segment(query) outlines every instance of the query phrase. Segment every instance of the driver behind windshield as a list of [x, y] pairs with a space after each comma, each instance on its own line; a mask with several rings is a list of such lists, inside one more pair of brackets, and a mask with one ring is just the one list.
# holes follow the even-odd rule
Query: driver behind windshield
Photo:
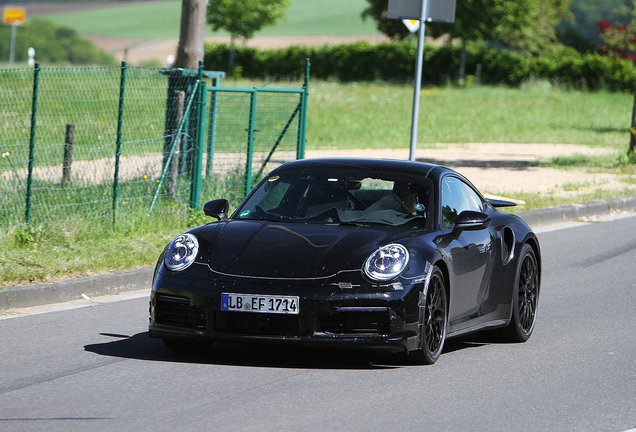
[[410, 182], [400, 181], [396, 181], [393, 187], [393, 191], [402, 201], [411, 214], [416, 215], [422, 213], [425, 209], [423, 204], [420, 203], [419, 190], [420, 186]]

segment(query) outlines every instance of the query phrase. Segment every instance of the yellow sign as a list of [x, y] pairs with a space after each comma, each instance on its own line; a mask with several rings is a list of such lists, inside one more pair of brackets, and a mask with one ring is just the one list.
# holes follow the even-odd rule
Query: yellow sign
[[3, 24], [8, 25], [24, 25], [25, 21], [26, 13], [24, 8], [20, 8], [8, 6], [4, 8], [3, 19]]

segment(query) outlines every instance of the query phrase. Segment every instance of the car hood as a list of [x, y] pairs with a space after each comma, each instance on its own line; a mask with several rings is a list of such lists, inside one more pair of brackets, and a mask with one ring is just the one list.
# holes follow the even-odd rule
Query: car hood
[[286, 224], [264, 221], [231, 221], [217, 224], [209, 240], [209, 265], [212, 271], [223, 275], [268, 278], [285, 278], [308, 279], [329, 277], [343, 270], [359, 270], [367, 257], [379, 246], [387, 243], [389, 235], [387, 227], [364, 226], [303, 224]]

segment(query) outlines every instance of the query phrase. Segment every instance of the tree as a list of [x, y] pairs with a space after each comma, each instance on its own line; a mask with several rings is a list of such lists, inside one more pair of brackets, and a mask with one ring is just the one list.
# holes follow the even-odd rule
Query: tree
[[368, 5], [361, 14], [362, 19], [372, 18], [376, 23], [376, 27], [378, 30], [392, 39], [403, 39], [409, 36], [410, 32], [400, 20], [393, 19], [389, 19], [387, 15], [388, 9], [388, 0], [367, 0]]
[[[448, 33], [454, 38], [460, 38], [462, 42], [462, 56], [460, 64], [460, 80], [463, 80], [466, 48], [466, 42], [474, 40], [497, 41], [511, 47], [535, 52], [556, 43], [555, 25], [570, 14], [566, 3], [561, 0], [457, 0], [455, 22], [451, 24], [441, 23], [431, 23], [426, 25], [429, 33], [435, 36]], [[370, 4], [362, 13], [362, 17], [373, 17], [376, 21], [378, 29], [392, 38], [402, 38], [409, 34], [399, 20], [391, 20], [387, 18], [388, 0], [366, 0]]]
[[289, 4], [289, 0], [211, 0], [208, 6], [207, 13], [207, 21], [211, 24], [214, 31], [224, 30], [230, 33], [230, 44], [231, 48], [230, 52], [229, 71], [232, 72], [234, 68], [234, 63], [235, 49], [234, 42], [237, 37], [242, 37], [249, 40], [259, 30], [264, 27], [276, 24], [284, 15], [285, 11]]
[[[606, 20], [601, 20], [597, 23], [601, 29], [600, 36], [602, 40], [600, 51], [602, 54], [626, 58], [632, 61], [636, 61], [636, 0], [634, 0], [631, 8], [624, 6], [614, 10], [615, 22], [612, 23]], [[624, 19], [625, 16], [629, 16], [629, 20]]]
[[[598, 21], [598, 24], [602, 29], [601, 37], [603, 41], [601, 48], [601, 52], [608, 55], [626, 58], [632, 61], [636, 61], [636, 0], [634, 0], [631, 9], [625, 6], [613, 11], [617, 21], [615, 25], [605, 20]], [[634, 155], [636, 150], [636, 92], [635, 90], [632, 114], [632, 124], [630, 130], [630, 142], [628, 155]], [[628, 23], [624, 23], [620, 18], [629, 15], [631, 19]]]
[[198, 62], [203, 60], [204, 54], [204, 35], [206, 11], [208, 0], [182, 0], [182, 6], [180, 30], [180, 36], [175, 65], [177, 68], [194, 69], [198, 67]]
[[574, 18], [569, 9], [569, 4], [561, 0], [532, 0], [529, 5], [525, 19], [522, 23], [510, 23], [502, 25], [498, 30], [498, 40], [510, 47], [522, 50], [535, 54], [553, 51], [561, 49], [562, 45], [559, 41], [556, 30], [557, 26], [563, 22], [573, 22]]

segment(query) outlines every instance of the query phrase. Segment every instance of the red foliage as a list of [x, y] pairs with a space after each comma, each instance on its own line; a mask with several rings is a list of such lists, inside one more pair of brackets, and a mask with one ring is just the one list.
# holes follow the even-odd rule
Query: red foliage
[[[600, 46], [599, 50], [599, 54], [603, 55], [607, 55], [611, 52], [612, 54], [624, 59], [627, 59], [633, 62], [636, 62], [636, 52], [631, 51], [617, 47], [611, 47], [604, 43]], [[616, 27], [614, 24], [606, 20], [603, 19], [595, 23], [600, 27], [599, 36], [607, 33], [609, 29], [614, 30], [619, 33], [624, 33], [628, 31], [627, 26]], [[633, 44], [636, 44], [636, 37], [632, 37], [629, 41]]]

